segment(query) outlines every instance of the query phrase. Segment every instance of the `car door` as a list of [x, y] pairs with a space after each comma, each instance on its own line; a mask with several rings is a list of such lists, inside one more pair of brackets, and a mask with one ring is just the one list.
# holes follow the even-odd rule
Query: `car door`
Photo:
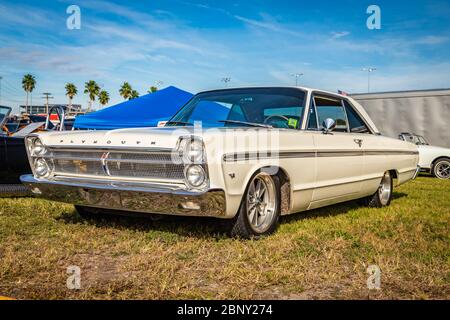
[[[316, 134], [314, 134], [314, 140], [316, 152], [316, 185], [314, 191], [310, 208], [317, 207], [360, 197], [363, 175], [364, 153], [362, 134], [350, 132], [348, 118], [343, 100], [337, 96], [326, 95], [314, 92], [311, 101], [308, 124], [308, 130], [316, 130]], [[336, 127], [332, 132], [324, 134], [322, 124], [327, 117], [333, 119], [336, 123]]]

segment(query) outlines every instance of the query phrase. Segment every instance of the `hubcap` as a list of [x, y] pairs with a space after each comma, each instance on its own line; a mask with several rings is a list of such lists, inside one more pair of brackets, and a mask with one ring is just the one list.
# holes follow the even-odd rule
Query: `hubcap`
[[391, 192], [391, 177], [389, 172], [386, 172], [383, 177], [380, 184], [378, 191], [380, 200], [382, 204], [382, 205], [386, 205], [388, 202], [390, 198]]
[[441, 161], [436, 164], [435, 172], [437, 177], [441, 179], [449, 179], [450, 177], [450, 162], [446, 161]]
[[275, 216], [276, 204], [276, 195], [274, 182], [270, 175], [263, 173], [259, 173], [250, 183], [247, 194], [247, 210], [248, 220], [253, 230], [259, 233], [265, 232], [270, 226]]

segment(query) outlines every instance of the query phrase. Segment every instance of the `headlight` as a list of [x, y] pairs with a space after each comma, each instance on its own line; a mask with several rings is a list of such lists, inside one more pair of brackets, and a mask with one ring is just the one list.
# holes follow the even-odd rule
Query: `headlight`
[[26, 139], [27, 145], [30, 156], [40, 156], [46, 153], [47, 151], [46, 147], [44, 145], [40, 139], [36, 137], [29, 137], [27, 138]]
[[46, 177], [50, 175], [52, 170], [48, 162], [43, 158], [37, 158], [34, 162], [34, 169], [36, 176], [42, 178]]
[[186, 168], [185, 173], [186, 180], [191, 187], [197, 188], [201, 186], [205, 183], [206, 179], [206, 175], [205, 171], [202, 166], [198, 165], [191, 165]]
[[39, 138], [36, 138], [32, 143], [32, 153], [34, 156], [38, 156], [43, 155], [46, 151], [46, 149], [42, 142]]
[[203, 143], [201, 140], [192, 138], [183, 138], [180, 143], [180, 151], [181, 151], [183, 155], [183, 159], [185, 163], [200, 163], [204, 162], [204, 150]]
[[47, 157], [48, 150], [41, 140], [36, 136], [32, 135], [25, 138], [27, 151], [31, 168], [35, 177], [38, 178], [47, 178], [51, 176], [54, 168], [52, 159]]

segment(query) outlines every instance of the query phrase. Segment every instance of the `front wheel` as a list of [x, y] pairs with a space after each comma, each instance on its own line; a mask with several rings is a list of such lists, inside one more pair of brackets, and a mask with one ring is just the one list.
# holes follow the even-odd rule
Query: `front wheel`
[[384, 207], [389, 205], [392, 199], [393, 189], [393, 179], [391, 173], [387, 170], [382, 178], [378, 190], [374, 194], [370, 196], [363, 199], [363, 203], [370, 207], [375, 207], [379, 208]]
[[448, 179], [450, 179], [450, 159], [448, 158], [443, 158], [437, 160], [432, 169], [432, 174], [436, 177], [443, 180]]
[[248, 238], [256, 238], [273, 233], [276, 229], [278, 225], [280, 213], [280, 184], [277, 176], [273, 176], [263, 171], [259, 171], [250, 181], [243, 197], [239, 211], [232, 222], [231, 235], [235, 237]]

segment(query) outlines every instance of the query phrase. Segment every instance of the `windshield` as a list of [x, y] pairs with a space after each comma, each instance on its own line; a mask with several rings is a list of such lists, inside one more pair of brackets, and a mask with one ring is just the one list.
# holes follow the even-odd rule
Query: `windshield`
[[3, 125], [6, 120], [6, 118], [9, 114], [11, 110], [11, 108], [7, 107], [0, 106], [0, 125], [3, 126]]
[[203, 93], [197, 95], [180, 110], [165, 126], [185, 126], [194, 125], [195, 122], [201, 122], [202, 127], [243, 127], [248, 126], [285, 128], [298, 129], [301, 123], [304, 107], [305, 92], [294, 88], [249, 88], [245, 89], [237, 89], [221, 90]]

